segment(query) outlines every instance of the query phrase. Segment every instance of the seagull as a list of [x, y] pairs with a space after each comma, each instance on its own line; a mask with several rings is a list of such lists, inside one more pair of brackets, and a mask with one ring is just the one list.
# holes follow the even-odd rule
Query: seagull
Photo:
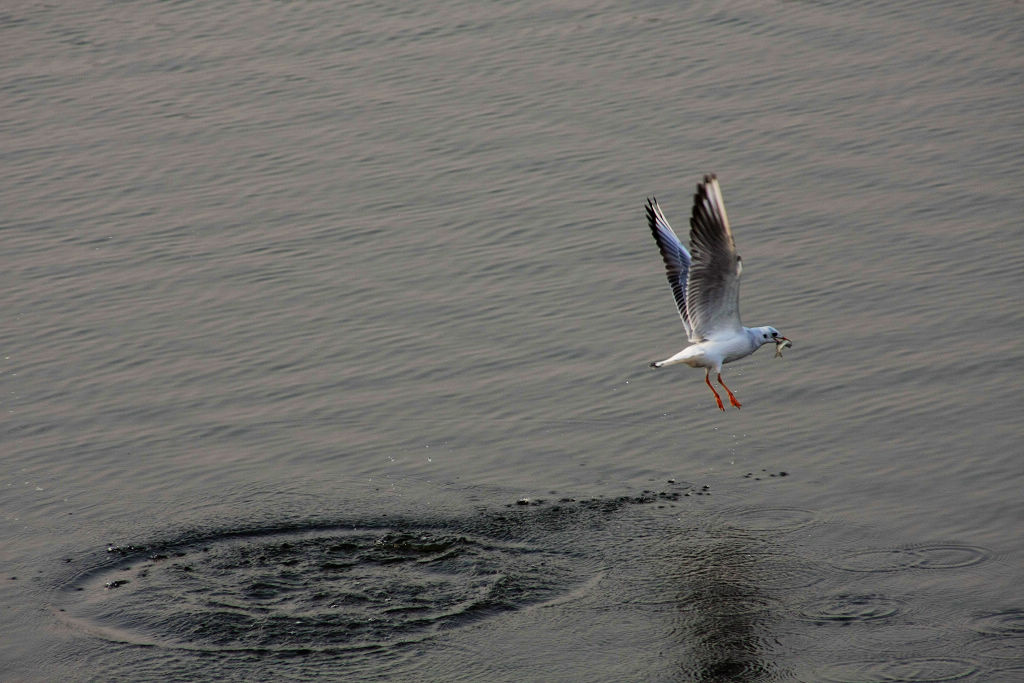
[[665, 360], [651, 362], [650, 367], [659, 368], [681, 363], [706, 369], [705, 382], [714, 395], [719, 409], [725, 411], [722, 400], [710, 381], [710, 371], [715, 370], [718, 382], [727, 392], [731, 405], [738, 409], [742, 405], [721, 378], [721, 365], [749, 356], [764, 344], [776, 343], [776, 356], [781, 356], [781, 349], [793, 344], [773, 326], [744, 327], [739, 316], [739, 293], [742, 262], [736, 250], [717, 177], [710, 173], [697, 185], [690, 222], [690, 252], [685, 248], [670, 226], [655, 198], [648, 198], [646, 206], [647, 221], [664, 262], [667, 276], [682, 322], [691, 345]]

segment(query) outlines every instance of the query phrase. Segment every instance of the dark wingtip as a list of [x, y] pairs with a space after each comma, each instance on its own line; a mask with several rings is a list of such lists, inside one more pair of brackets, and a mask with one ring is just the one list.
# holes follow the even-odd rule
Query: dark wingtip
[[649, 363], [649, 367], [654, 368], [658, 368], [659, 366], [657, 361], [652, 361]]
[[703, 195], [706, 191], [706, 186], [712, 182], [717, 180], [717, 175], [714, 173], [708, 173], [703, 176], [702, 182], [697, 185], [697, 189], [698, 195]]
[[657, 203], [655, 198], [648, 198], [645, 210], [649, 226], [653, 234], [657, 235], [657, 218], [656, 209]]

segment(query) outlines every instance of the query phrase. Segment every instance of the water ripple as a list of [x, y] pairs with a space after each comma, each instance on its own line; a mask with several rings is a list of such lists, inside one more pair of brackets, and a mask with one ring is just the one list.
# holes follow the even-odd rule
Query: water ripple
[[868, 549], [852, 552], [834, 563], [837, 568], [854, 572], [890, 572], [914, 569], [957, 569], [973, 566], [989, 560], [993, 553], [989, 549], [979, 546], [951, 543], [942, 544], [924, 544], [899, 548], [883, 549]]
[[1024, 637], [1024, 609], [1012, 609], [1007, 611], [990, 613], [975, 617], [972, 621], [971, 627], [986, 635], [1010, 637]]
[[821, 599], [809, 604], [800, 610], [801, 616], [808, 620], [818, 622], [834, 622], [847, 623], [879, 620], [893, 616], [901, 611], [901, 603], [896, 600], [878, 595], [839, 595]]
[[795, 507], [756, 507], [752, 508], [737, 508], [723, 512], [723, 518], [732, 526], [749, 531], [792, 531], [809, 525], [819, 520], [820, 516], [813, 511]]
[[965, 679], [973, 674], [980, 668], [975, 664], [967, 660], [952, 658], [904, 658], [891, 660], [850, 662], [835, 665], [827, 668], [824, 673], [824, 680], [834, 683], [877, 683], [882, 682], [905, 683], [935, 683]]

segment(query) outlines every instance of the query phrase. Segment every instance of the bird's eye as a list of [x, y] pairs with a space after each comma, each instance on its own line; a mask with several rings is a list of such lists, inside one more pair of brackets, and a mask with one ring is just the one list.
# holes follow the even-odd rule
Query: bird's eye
[[765, 333], [764, 335], [763, 333], [763, 338], [767, 339], [768, 335]]

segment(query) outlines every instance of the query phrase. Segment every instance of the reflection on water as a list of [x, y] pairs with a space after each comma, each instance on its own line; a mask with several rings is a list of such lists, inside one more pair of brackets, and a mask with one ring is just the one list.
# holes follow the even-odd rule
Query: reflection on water
[[766, 645], [773, 641], [772, 630], [780, 615], [780, 603], [758, 581], [764, 572], [758, 560], [768, 549], [752, 540], [731, 536], [719, 541], [713, 541], [691, 548], [694, 552], [672, 559], [679, 564], [680, 573], [670, 578], [678, 590], [679, 623], [677, 627], [686, 656], [680, 669], [680, 680], [715, 682], [735, 681], [746, 682], [784, 679], [783, 671], [775, 661], [775, 653]]

